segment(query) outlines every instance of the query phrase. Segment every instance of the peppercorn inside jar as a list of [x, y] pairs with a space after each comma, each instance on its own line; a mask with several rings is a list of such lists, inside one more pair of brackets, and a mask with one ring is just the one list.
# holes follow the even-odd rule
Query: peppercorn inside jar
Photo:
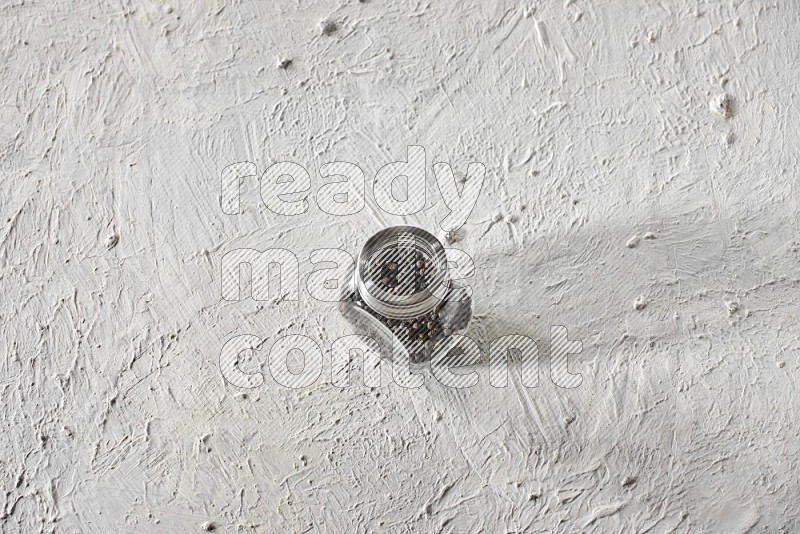
[[368, 335], [375, 333], [392, 348], [390, 353], [398, 349], [407, 354], [411, 362], [429, 361], [436, 350], [451, 334], [465, 329], [471, 318], [471, 299], [467, 290], [453, 283], [448, 276], [446, 255], [443, 245], [427, 231], [411, 226], [397, 226], [382, 230], [367, 240], [357, 260], [351, 285], [341, 305], [342, 312], [359, 330]]

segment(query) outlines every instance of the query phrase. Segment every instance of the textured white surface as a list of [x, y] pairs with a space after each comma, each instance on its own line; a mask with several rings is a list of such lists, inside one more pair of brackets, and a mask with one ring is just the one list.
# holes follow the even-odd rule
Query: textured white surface
[[[17, 0], [0, 5], [2, 222], [0, 233], [2, 449], [2, 532], [193, 532], [210, 520], [221, 532], [506, 531], [726, 532], [799, 530], [797, 354], [800, 349], [800, 228], [797, 178], [800, 5], [794, 2], [512, 2], [371, 0], [366, 2], [78, 2]], [[366, 210], [345, 219], [325, 215], [312, 200], [308, 213], [293, 218], [270, 214], [259, 200], [257, 180], [245, 181], [241, 216], [224, 215], [219, 205], [220, 171], [229, 163], [295, 161], [310, 169], [314, 194], [323, 182], [318, 167], [334, 159], [357, 163], [371, 178], [382, 165], [403, 158], [412, 143], [427, 149], [430, 207], [405, 222], [431, 228], [447, 214], [429, 171], [435, 161], [448, 161], [462, 176], [472, 160], [486, 164], [486, 184], [457, 245], [475, 258], [476, 336], [517, 332], [544, 338], [550, 324], [564, 325], [585, 350], [570, 365], [585, 378], [577, 390], [558, 390], [544, 377], [538, 389], [524, 389], [515, 375], [504, 390], [482, 384], [467, 391], [446, 390], [428, 377], [423, 389], [334, 387], [328, 379], [298, 393], [269, 382], [245, 395], [222, 379], [217, 360], [225, 340], [244, 333], [267, 339], [245, 368], [265, 368], [269, 346], [279, 334], [306, 333], [324, 348], [349, 330], [333, 304], [316, 302], [303, 290], [298, 302], [221, 301], [219, 260], [236, 247], [287, 247], [300, 257], [303, 278], [311, 271], [310, 250], [338, 246], [353, 253], [373, 231], [405, 220], [379, 211], [368, 191]]]

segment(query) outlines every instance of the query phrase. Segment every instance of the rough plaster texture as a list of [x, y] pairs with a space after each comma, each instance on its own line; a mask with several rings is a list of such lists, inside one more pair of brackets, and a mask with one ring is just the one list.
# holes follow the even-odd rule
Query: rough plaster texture
[[[0, 149], [2, 225], [0, 229], [0, 390], [2, 401], [0, 530], [4, 532], [191, 532], [213, 527], [222, 532], [587, 532], [797, 532], [798, 520], [798, 369], [800, 293], [797, 166], [800, 5], [794, 2], [473, 1], [213, 2], [81, 2], [16, 0], [0, 5]], [[323, 162], [354, 161], [371, 177], [386, 163], [404, 158], [409, 144], [425, 146], [428, 164], [446, 160], [463, 176], [470, 161], [486, 164], [486, 184], [457, 245], [475, 259], [476, 337], [519, 331], [546, 341], [549, 324], [564, 325], [584, 349], [570, 364], [584, 379], [573, 391], [553, 387], [543, 370], [539, 388], [524, 388], [514, 372], [507, 388], [490, 388], [482, 365], [480, 386], [461, 391], [444, 388], [428, 377], [422, 389], [337, 387], [325, 379], [299, 392], [268, 382], [247, 392], [225, 383], [217, 362], [225, 340], [246, 333], [266, 339], [241, 367], [266, 370], [269, 347], [280, 334], [305, 333], [324, 349], [349, 330], [332, 303], [317, 302], [303, 291], [298, 301], [221, 300], [219, 258], [234, 247], [288, 247], [300, 257], [302, 278], [311, 273], [310, 250], [334, 246], [356, 253], [366, 237], [383, 226], [405, 222], [433, 229], [447, 212], [431, 178], [427, 209], [404, 219], [380, 211], [367, 187], [365, 210], [351, 217], [329, 217], [313, 202]], [[225, 215], [219, 205], [221, 168], [249, 160], [261, 171], [280, 160], [297, 161], [312, 172], [310, 211], [298, 217], [272, 215], [258, 198], [258, 179], [244, 180], [241, 215]]]

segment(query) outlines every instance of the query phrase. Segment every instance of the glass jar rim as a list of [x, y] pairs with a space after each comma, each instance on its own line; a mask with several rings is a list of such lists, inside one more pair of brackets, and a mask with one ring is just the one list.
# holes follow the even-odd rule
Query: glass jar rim
[[[420, 228], [407, 225], [387, 227], [369, 238], [359, 254], [354, 275], [356, 285], [362, 298], [374, 310], [387, 318], [396, 319], [408, 319], [418, 317], [430, 312], [443, 300], [449, 285], [446, 255], [444, 248], [440, 241], [430, 233]], [[402, 246], [402, 241], [413, 245], [414, 249], [423, 253], [432, 263], [434, 275], [432, 283], [411, 295], [401, 295], [393, 294], [379, 286], [368, 271], [372, 258], [383, 251], [393, 240], [397, 241], [398, 247]]]

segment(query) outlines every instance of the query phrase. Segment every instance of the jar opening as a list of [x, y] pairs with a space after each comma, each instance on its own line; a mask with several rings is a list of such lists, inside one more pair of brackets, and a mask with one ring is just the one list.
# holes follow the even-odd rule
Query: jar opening
[[360, 253], [355, 274], [358, 287], [366, 303], [376, 311], [387, 317], [401, 319], [419, 316], [432, 310], [443, 298], [449, 284], [445, 251], [440, 242], [431, 234], [419, 228], [408, 226], [396, 226], [380, 231], [369, 239]]

